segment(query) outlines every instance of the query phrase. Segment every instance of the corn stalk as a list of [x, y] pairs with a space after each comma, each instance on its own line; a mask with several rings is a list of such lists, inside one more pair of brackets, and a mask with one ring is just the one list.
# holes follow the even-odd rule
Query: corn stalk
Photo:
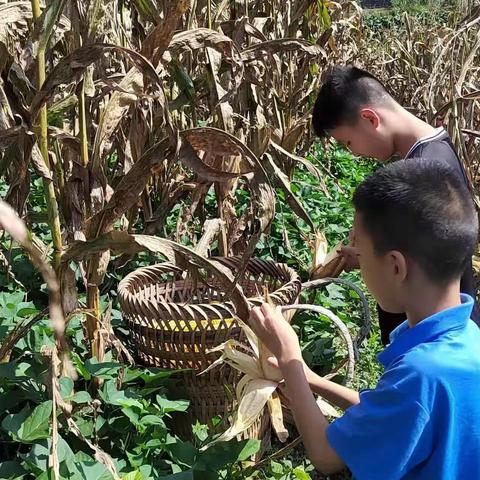
[[[43, 180], [44, 193], [46, 201], [49, 221], [54, 249], [53, 256], [53, 265], [56, 270], [59, 268], [62, 251], [62, 242], [59, 211], [54, 186], [53, 180], [44, 177]], [[51, 171], [48, 147], [48, 134], [47, 107], [45, 104], [41, 109], [38, 117], [40, 122], [39, 131], [37, 135], [40, 149], [44, 162], [48, 170]], [[45, 54], [48, 41], [48, 35], [46, 41], [40, 41], [39, 44], [37, 58], [37, 81], [39, 90], [43, 86], [46, 76]], [[35, 23], [40, 19], [41, 11], [39, 0], [31, 0], [33, 16]]]

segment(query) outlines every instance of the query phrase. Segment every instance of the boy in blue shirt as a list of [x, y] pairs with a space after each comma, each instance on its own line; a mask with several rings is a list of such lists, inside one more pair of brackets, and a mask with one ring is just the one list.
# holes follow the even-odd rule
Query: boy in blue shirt
[[[375, 388], [359, 393], [317, 376], [303, 362], [299, 342], [293, 329], [280, 313], [266, 305], [252, 309], [251, 326], [275, 357], [284, 377], [291, 408], [308, 454], [315, 466], [324, 473], [336, 472], [348, 466], [356, 479], [380, 480], [415, 479], [449, 480], [480, 477], [480, 330], [470, 318], [473, 305], [472, 297], [460, 293], [460, 278], [477, 242], [478, 222], [473, 203], [467, 194], [465, 185], [450, 167], [425, 159], [398, 161], [378, 170], [358, 187], [353, 198], [355, 209], [355, 245], [363, 278], [369, 290], [382, 308], [392, 312], [406, 312], [408, 319], [392, 332], [390, 345], [377, 357], [386, 369]], [[320, 395], [345, 410], [345, 414], [330, 425], [317, 406], [311, 391]]]

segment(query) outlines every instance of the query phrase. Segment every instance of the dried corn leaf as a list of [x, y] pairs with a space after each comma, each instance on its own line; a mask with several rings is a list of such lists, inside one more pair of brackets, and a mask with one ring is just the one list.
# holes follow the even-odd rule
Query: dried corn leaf
[[31, 19], [32, 15], [31, 1], [18, 1], [16, 2], [12, 2], [0, 5], [0, 40], [5, 41], [9, 35], [14, 34], [21, 24], [22, 26], [22, 30], [27, 28], [27, 20]]
[[77, 49], [62, 59], [54, 68], [47, 78], [42, 87], [35, 96], [30, 107], [30, 114], [35, 118], [40, 109], [53, 95], [56, 87], [65, 84], [76, 82], [80, 80], [89, 65], [99, 60], [105, 53], [114, 52], [119, 53], [126, 56], [141, 70], [144, 75], [148, 75], [154, 82], [161, 87], [161, 81], [151, 63], [139, 53], [132, 50], [114, 45], [99, 43], [84, 46]]
[[284, 191], [287, 202], [295, 213], [306, 222], [309, 227], [314, 231], [315, 227], [311, 218], [294, 194], [292, 193], [289, 179], [276, 164], [270, 154], [265, 154], [264, 157], [266, 159], [265, 166], [276, 182], [277, 186]]
[[65, 336], [65, 321], [61, 303], [60, 286], [52, 267], [43, 259], [42, 254], [31, 242], [27, 228], [14, 211], [7, 203], [0, 201], [0, 227], [9, 233], [15, 241], [21, 244], [29, 255], [31, 260], [34, 265], [40, 272], [47, 285], [49, 292], [49, 305], [50, 321], [57, 340], [62, 348], [63, 354], [62, 363], [65, 376], [75, 377], [75, 371], [66, 355], [68, 348]]
[[258, 379], [249, 379], [246, 383], [242, 392], [242, 396], [239, 400], [239, 404], [232, 423], [231, 427], [213, 442], [202, 448], [205, 449], [214, 443], [231, 440], [241, 433], [248, 429], [254, 422], [262, 412], [269, 399], [277, 387], [277, 382], [256, 378]]
[[283, 412], [281, 402], [278, 395], [275, 391], [268, 400], [267, 404], [273, 428], [278, 438], [281, 443], [285, 443], [289, 436], [288, 430], [285, 427], [283, 417]]
[[179, 266], [194, 265], [196, 269], [203, 269], [218, 280], [218, 285], [222, 286], [225, 292], [229, 293], [229, 297], [236, 310], [236, 314], [243, 319], [249, 319], [249, 308], [247, 300], [240, 286], [234, 283], [231, 271], [217, 262], [205, 258], [197, 254], [192, 250], [184, 246], [166, 239], [145, 235], [133, 235], [120, 231], [111, 231], [93, 240], [85, 242], [81, 241], [74, 242], [61, 258], [64, 263], [72, 260], [79, 261], [107, 250], [112, 250], [118, 252], [132, 254], [143, 251], [149, 251], [162, 254], [171, 262]]
[[192, 170], [202, 179], [212, 182], [225, 182], [234, 178], [238, 178], [239, 174], [222, 171], [214, 168], [202, 161], [194, 149], [188, 141], [182, 142], [178, 158], [184, 165]]
[[310, 57], [318, 57], [320, 56], [327, 57], [326, 53], [323, 48], [318, 45], [309, 42], [305, 40], [297, 39], [278, 39], [265, 42], [258, 43], [251, 46], [241, 52], [242, 61], [248, 62], [253, 60], [262, 59], [267, 54], [275, 54], [289, 52], [295, 52]]
[[178, 0], [180, 1], [171, 2], [162, 23], [157, 25], [145, 40], [142, 46], [142, 54], [147, 58], [151, 59], [153, 65], [157, 65], [171, 42], [174, 32], [177, 28], [178, 23], [183, 14], [185, 14], [190, 6], [190, 0]]
[[87, 223], [87, 238], [95, 238], [99, 235], [109, 230], [113, 227], [114, 222], [121, 218], [129, 209], [137, 203], [142, 192], [151, 176], [152, 170], [154, 167], [164, 161], [169, 152], [169, 141], [166, 139], [161, 142], [151, 149], [138, 161], [137, 161], [119, 183], [110, 199], [105, 207], [90, 219]]
[[66, 0], [53, 0], [43, 11], [40, 17], [36, 22], [35, 27], [31, 41], [35, 45], [34, 50], [34, 56], [37, 49], [46, 49], [54, 29], [59, 29], [58, 20], [63, 10]]
[[338, 253], [344, 243], [340, 242], [327, 254], [328, 246], [327, 241], [323, 232], [316, 232], [313, 247], [313, 261], [310, 276], [311, 280], [325, 278], [336, 278], [343, 270], [345, 262], [343, 256]]

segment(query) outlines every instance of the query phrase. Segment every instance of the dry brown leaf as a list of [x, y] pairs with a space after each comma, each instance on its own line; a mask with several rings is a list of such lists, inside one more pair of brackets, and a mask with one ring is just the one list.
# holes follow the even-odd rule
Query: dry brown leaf
[[156, 66], [171, 42], [174, 32], [177, 28], [178, 23], [182, 15], [186, 13], [190, 6], [191, 0], [178, 0], [170, 3], [165, 15], [163, 22], [155, 27], [154, 29], [145, 40], [142, 46], [142, 54], [147, 58], [151, 59], [152, 64]]
[[31, 118], [35, 118], [43, 104], [47, 102], [54, 94], [55, 88], [61, 85], [76, 82], [80, 80], [88, 66], [97, 61], [106, 53], [115, 52], [127, 56], [140, 70], [144, 75], [148, 75], [153, 81], [153, 82], [161, 87], [161, 81], [151, 63], [139, 53], [132, 50], [114, 45], [99, 43], [86, 45], [75, 50], [60, 61], [48, 76], [42, 87], [35, 96], [30, 107]]
[[87, 238], [95, 238], [99, 235], [111, 229], [115, 221], [121, 218], [132, 206], [136, 204], [152, 173], [152, 168], [163, 161], [169, 153], [169, 143], [167, 139], [161, 142], [144, 154], [144, 156], [136, 163], [132, 167], [119, 183], [106, 206], [87, 222]]
[[175, 242], [162, 238], [144, 235], [130, 235], [126, 232], [112, 231], [93, 240], [85, 242], [74, 242], [62, 257], [62, 262], [67, 262], [72, 260], [79, 261], [107, 250], [133, 254], [143, 251], [149, 251], [162, 254], [171, 262], [181, 266], [194, 265], [198, 268], [204, 269], [211, 275], [219, 280], [218, 284], [228, 293], [238, 315], [241, 319], [248, 320], [249, 314], [249, 308], [247, 300], [242, 291], [241, 287], [234, 283], [231, 271], [217, 262], [204, 258], [188, 248]]
[[297, 39], [277, 39], [255, 44], [241, 52], [242, 61], [248, 62], [254, 60], [263, 58], [267, 54], [275, 54], [289, 52], [296, 52], [300, 54], [312, 57], [327, 57], [326, 52], [318, 45], [313, 44], [305, 40]]

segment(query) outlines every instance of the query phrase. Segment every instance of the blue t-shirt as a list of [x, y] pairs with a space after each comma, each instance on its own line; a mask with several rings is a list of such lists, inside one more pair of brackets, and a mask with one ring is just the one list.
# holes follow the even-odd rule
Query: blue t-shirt
[[411, 329], [406, 321], [391, 333], [391, 344], [377, 356], [386, 369], [376, 388], [360, 392], [360, 403], [347, 409], [344, 415], [332, 423], [327, 430], [327, 437], [331, 446], [350, 469], [356, 479], [377, 480], [414, 479], [433, 480], [480, 479], [480, 329], [469, 319], [474, 302], [470, 296], [462, 294], [462, 305], [443, 311], [425, 319]]

